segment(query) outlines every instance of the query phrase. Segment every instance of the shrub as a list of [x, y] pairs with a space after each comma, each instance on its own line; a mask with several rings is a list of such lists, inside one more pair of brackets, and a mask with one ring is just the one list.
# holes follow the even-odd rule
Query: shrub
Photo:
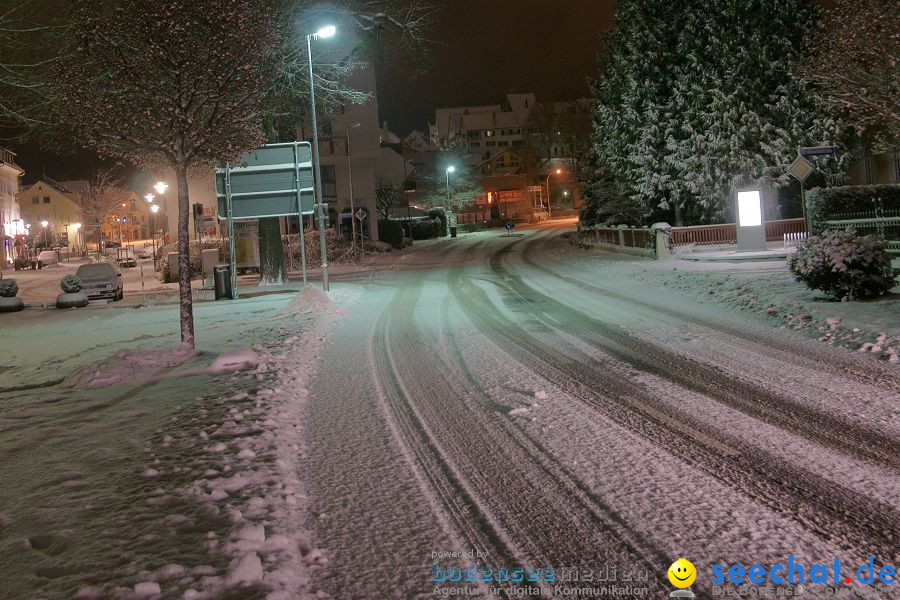
[[11, 279], [7, 279], [3, 280], [0, 280], [0, 297], [16, 297], [18, 290], [18, 286], [16, 281]]
[[402, 248], [403, 244], [404, 232], [401, 222], [394, 220], [378, 220], [378, 232], [379, 240], [392, 245], [395, 248]]
[[423, 240], [435, 237], [435, 230], [434, 221], [425, 219], [427, 220], [423, 220], [413, 221], [411, 226], [412, 230], [412, 238], [415, 240]]
[[81, 280], [77, 276], [69, 274], [63, 277], [60, 283], [60, 287], [64, 293], [76, 293], [80, 291], [82, 286]]
[[434, 226], [435, 236], [439, 237], [446, 235], [447, 228], [447, 216], [445, 210], [442, 208], [432, 208], [425, 213], [432, 219], [437, 219], [438, 223]]
[[852, 213], [872, 213], [878, 208], [890, 211], [900, 210], [900, 184], [884, 184], [882, 185], [866, 185], [825, 188], [815, 188], [806, 193], [806, 212], [810, 233], [818, 234], [825, 230], [824, 221], [835, 219], [837, 214], [845, 218], [855, 218]]
[[839, 299], [844, 298], [850, 299], [876, 297], [891, 289], [900, 270], [892, 268], [890, 255], [885, 249], [883, 243], [874, 236], [857, 236], [852, 227], [842, 231], [828, 231], [819, 236], [813, 236], [800, 247], [790, 262], [789, 268], [797, 280], [806, 284], [809, 288], [821, 290]]

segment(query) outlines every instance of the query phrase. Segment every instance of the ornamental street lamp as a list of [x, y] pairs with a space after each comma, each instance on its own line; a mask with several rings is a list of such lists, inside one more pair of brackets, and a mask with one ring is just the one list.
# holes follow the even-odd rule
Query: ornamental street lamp
[[546, 186], [548, 197], [547, 211], [548, 215], [548, 220], [551, 215], [551, 201], [549, 183], [550, 179], [553, 174], [562, 174], [562, 169], [558, 168], [554, 171], [552, 171], [548, 174], [546, 182]]
[[159, 210], [159, 205], [154, 204], [150, 207], [151, 215], [151, 235], [153, 255], [154, 265], [154, 269], [156, 269], [157, 263], [156, 233], [156, 214]]
[[320, 29], [314, 34], [310, 34], [306, 36], [308, 55], [308, 63], [311, 95], [310, 99], [314, 153], [315, 179], [315, 191], [318, 204], [318, 219], [320, 239], [320, 249], [322, 260], [323, 290], [329, 291], [328, 275], [327, 250], [324, 221], [324, 199], [322, 193], [317, 124], [315, 93], [315, 87], [311, 49], [311, 39], [328, 38], [332, 36], [337, 32], [335, 26], [329, 25]]

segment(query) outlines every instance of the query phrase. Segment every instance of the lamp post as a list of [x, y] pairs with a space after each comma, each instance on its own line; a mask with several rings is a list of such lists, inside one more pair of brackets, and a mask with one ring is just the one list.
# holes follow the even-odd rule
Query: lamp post
[[446, 168], [447, 203], [445, 218], [446, 225], [445, 234], [448, 235], [450, 234], [450, 217], [451, 211], [450, 180], [450, 174], [455, 171], [455, 166], [451, 165]]
[[328, 292], [329, 288], [328, 278], [327, 247], [324, 228], [324, 200], [322, 193], [317, 124], [315, 93], [315, 88], [311, 50], [311, 39], [327, 38], [333, 36], [336, 32], [335, 26], [329, 25], [320, 29], [314, 34], [310, 34], [306, 36], [308, 55], [308, 62], [311, 97], [311, 112], [314, 154], [315, 180], [315, 192], [319, 210], [318, 217], [320, 240], [320, 249], [322, 261], [323, 290]]
[[151, 235], [154, 265], [154, 269], [156, 269], [157, 263], [156, 235], [156, 214], [159, 209], [159, 205], [154, 204], [150, 207], [151, 215]]
[[548, 218], [549, 219], [551, 215], [551, 204], [549, 183], [550, 179], [553, 174], [562, 174], [562, 169], [558, 168], [554, 171], [552, 171], [548, 174], [546, 182], [546, 186], [548, 197], [548, 202], [547, 206]]
[[[351, 142], [350, 137], [350, 130], [361, 126], [361, 123], [357, 122], [347, 125], [346, 132], [347, 153], [348, 163], [348, 170], [351, 216], [352, 242], [352, 247], [355, 253], [356, 228], [355, 223], [356, 218], [355, 211], [353, 191], [352, 168]], [[364, 237], [361, 242], [364, 248]]]

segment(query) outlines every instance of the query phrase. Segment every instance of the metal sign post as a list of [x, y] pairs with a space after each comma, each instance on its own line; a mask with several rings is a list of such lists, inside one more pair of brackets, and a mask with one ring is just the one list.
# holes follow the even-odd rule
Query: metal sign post
[[229, 239], [229, 253], [231, 293], [232, 300], [238, 299], [237, 279], [236, 268], [237, 264], [236, 257], [236, 250], [234, 226], [233, 207], [232, 199], [231, 195], [230, 166], [226, 164], [225, 181], [226, 211], [227, 213], [227, 224]]
[[228, 164], [215, 170], [218, 209], [217, 214], [219, 220], [227, 220], [231, 254], [231, 268], [232, 298], [237, 299], [237, 264], [234, 221], [272, 217], [287, 217], [300, 216], [300, 240], [304, 282], [306, 281], [305, 242], [303, 228], [303, 215], [314, 213], [311, 145], [307, 142], [289, 142], [265, 145], [253, 152], [240, 157], [239, 167]]

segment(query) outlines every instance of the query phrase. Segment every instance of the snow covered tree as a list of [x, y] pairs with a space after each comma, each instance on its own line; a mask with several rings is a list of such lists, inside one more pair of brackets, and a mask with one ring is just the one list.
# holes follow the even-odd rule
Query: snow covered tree
[[278, 73], [278, 31], [269, 8], [255, 0], [119, 0], [113, 3], [102, 0], [80, 0], [74, 4], [63, 47], [47, 82], [52, 97], [51, 112], [69, 138], [106, 156], [139, 164], [165, 165], [175, 170], [177, 186], [181, 343], [193, 347], [194, 341], [188, 230], [189, 207], [187, 176], [189, 168], [231, 161], [265, 142], [262, 123], [269, 106], [264, 100], [273, 88], [273, 75]]
[[[841, 144], [845, 139], [836, 123], [825, 114], [798, 76], [805, 29], [815, 22], [817, 8], [804, 0], [762, 0], [751, 3], [733, 0], [701, 4], [687, 0], [622, 0], [601, 62], [602, 77], [592, 85], [598, 102], [594, 114], [595, 154], [625, 191], [658, 220], [669, 219], [677, 224], [725, 221], [727, 202], [735, 186], [762, 181], [788, 182], [787, 167], [795, 157], [797, 146], [828, 142]], [[848, 157], [843, 151], [838, 160], [820, 160], [817, 166], [836, 182]]]
[[809, 33], [809, 56], [803, 70], [804, 78], [822, 99], [825, 104], [858, 132], [863, 140], [877, 151], [895, 151], [900, 145], [900, 4], [892, 0], [836, 0], [825, 13], [819, 27]]

